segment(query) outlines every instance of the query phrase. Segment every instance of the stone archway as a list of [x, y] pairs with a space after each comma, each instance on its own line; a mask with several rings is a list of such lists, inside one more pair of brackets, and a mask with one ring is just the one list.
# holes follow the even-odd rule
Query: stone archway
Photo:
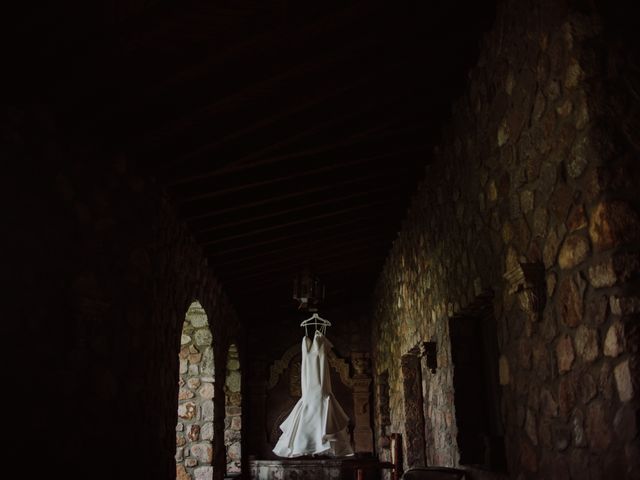
[[198, 301], [193, 301], [186, 314], [181, 335], [181, 347], [179, 357], [179, 391], [176, 434], [176, 476], [178, 480], [190, 480], [213, 477], [212, 459], [213, 455], [214, 409], [213, 405], [215, 373], [212, 341], [213, 339], [206, 312]]
[[242, 403], [241, 390], [241, 368], [238, 350], [235, 344], [231, 344], [228, 352], [226, 368], [226, 376], [224, 389], [225, 397], [225, 430], [224, 437], [226, 453], [226, 472], [229, 474], [240, 474], [241, 470], [241, 428], [242, 424], [241, 415], [241, 407]]

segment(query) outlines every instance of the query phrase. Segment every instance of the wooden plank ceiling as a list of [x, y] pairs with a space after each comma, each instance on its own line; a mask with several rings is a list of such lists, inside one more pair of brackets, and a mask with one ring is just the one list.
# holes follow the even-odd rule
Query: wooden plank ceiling
[[292, 278], [299, 269], [310, 265], [321, 277], [327, 286], [327, 304], [332, 305], [370, 295], [415, 189], [450, 110], [450, 104], [465, 83], [466, 72], [475, 59], [482, 30], [492, 23], [493, 9], [489, 2], [387, 2], [383, 0], [302, 2], [277, 1], [193, 1], [158, 4], [119, 24], [117, 52], [123, 67], [110, 77], [108, 117], [118, 119], [120, 137], [145, 170], [165, 187], [208, 256], [215, 271], [242, 315], [277, 308], [296, 308], [291, 297]]

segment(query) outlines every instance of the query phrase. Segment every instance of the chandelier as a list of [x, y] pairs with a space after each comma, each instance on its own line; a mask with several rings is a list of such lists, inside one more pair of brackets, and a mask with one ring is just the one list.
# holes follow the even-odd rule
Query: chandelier
[[319, 304], [325, 299], [325, 287], [320, 280], [318, 276], [312, 273], [310, 269], [306, 268], [299, 272], [294, 279], [293, 284], [293, 297], [298, 303], [298, 309], [313, 312], [317, 311]]

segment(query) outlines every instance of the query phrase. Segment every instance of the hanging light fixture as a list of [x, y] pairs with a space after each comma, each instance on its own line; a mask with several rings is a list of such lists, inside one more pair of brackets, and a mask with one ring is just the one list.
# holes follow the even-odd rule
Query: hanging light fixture
[[298, 310], [317, 311], [319, 304], [325, 299], [325, 287], [322, 283], [317, 275], [313, 274], [309, 268], [305, 268], [298, 273], [293, 282], [293, 298], [298, 301]]

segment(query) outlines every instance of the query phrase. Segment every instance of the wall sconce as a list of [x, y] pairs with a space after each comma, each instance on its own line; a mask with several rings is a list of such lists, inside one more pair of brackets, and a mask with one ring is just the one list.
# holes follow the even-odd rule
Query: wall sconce
[[544, 273], [544, 267], [540, 262], [534, 263], [518, 263], [517, 267], [508, 272], [503, 276], [509, 284], [509, 293], [513, 294], [517, 294], [520, 307], [526, 312], [538, 318], [542, 314], [546, 301]]
[[432, 373], [436, 373], [437, 365], [437, 353], [436, 342], [423, 342], [421, 345], [421, 354], [426, 357], [426, 361], [427, 367]]

